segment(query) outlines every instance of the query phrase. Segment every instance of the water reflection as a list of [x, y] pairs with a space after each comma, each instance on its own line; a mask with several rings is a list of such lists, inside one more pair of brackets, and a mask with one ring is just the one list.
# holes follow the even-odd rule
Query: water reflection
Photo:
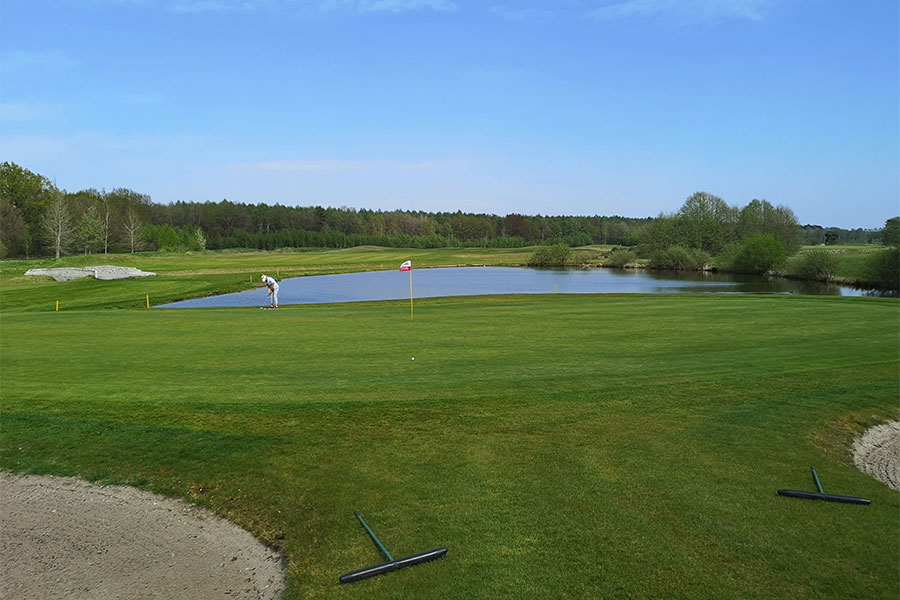
[[[831, 284], [734, 274], [671, 271], [599, 269], [544, 269], [501, 267], [453, 267], [413, 270], [413, 290], [415, 298], [496, 294], [602, 293], [637, 293], [800, 294], [846, 296], [869, 295], [866, 291]], [[281, 305], [404, 299], [409, 297], [409, 274], [392, 270], [360, 273], [290, 278], [280, 282], [279, 300]], [[266, 293], [263, 287], [243, 292], [171, 303], [160, 308], [226, 307], [260, 306], [265, 303]]]

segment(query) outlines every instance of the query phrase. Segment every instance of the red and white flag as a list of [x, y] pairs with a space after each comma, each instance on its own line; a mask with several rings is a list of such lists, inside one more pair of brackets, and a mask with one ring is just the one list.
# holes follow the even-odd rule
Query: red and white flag
[[399, 271], [403, 272], [406, 271], [411, 271], [412, 267], [411, 266], [411, 262], [412, 261], [408, 260], [401, 264]]

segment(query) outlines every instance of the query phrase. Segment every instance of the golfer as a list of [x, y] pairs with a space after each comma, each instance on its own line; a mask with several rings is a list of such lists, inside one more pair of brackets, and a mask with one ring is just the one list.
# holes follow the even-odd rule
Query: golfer
[[262, 282], [267, 285], [269, 298], [270, 296], [269, 308], [274, 309], [278, 309], [278, 295], [279, 285], [275, 279], [264, 274], [261, 277]]

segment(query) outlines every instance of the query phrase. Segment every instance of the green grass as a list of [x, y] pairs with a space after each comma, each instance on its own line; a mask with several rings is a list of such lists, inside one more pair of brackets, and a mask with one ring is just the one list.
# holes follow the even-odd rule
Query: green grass
[[153, 252], [130, 254], [99, 254], [66, 256], [59, 259], [8, 260], [0, 261], [0, 280], [22, 277], [27, 269], [70, 266], [75, 267], [103, 264], [131, 266], [163, 275], [180, 274], [220, 274], [228, 272], [259, 275], [260, 270], [267, 270], [275, 274], [276, 270], [286, 271], [281, 276], [350, 272], [381, 269], [396, 269], [404, 261], [411, 258], [418, 267], [489, 265], [524, 265], [534, 251], [534, 247], [509, 249], [477, 248], [401, 249], [363, 246], [345, 249], [289, 249], [273, 252], [237, 250], [199, 252]]
[[[94, 310], [105, 296], [93, 288], [82, 291], [86, 310], [5, 311], [0, 316], [0, 467], [13, 472], [51, 473], [134, 485], [190, 500], [231, 518], [289, 555], [289, 598], [894, 598], [900, 591], [900, 495], [855, 469], [848, 459], [848, 440], [865, 425], [897, 417], [900, 382], [900, 304], [894, 299], [816, 297], [555, 295], [420, 300], [412, 323], [403, 301], [283, 307], [279, 312], [240, 309], [156, 310]], [[338, 575], [382, 561], [352, 511], [359, 510], [395, 557], [447, 545], [447, 559], [348, 586], [338, 586]], [[777, 488], [814, 489], [808, 467], [815, 465], [826, 491], [872, 498], [872, 506], [863, 507], [780, 498]], [[287, 256], [299, 270], [306, 253]], [[401, 251], [383, 261], [395, 269]]]

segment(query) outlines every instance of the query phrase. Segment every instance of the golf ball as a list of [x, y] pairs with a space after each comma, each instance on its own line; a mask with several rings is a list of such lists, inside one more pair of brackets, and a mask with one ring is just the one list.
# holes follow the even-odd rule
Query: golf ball
[[413, 356], [411, 360], [413, 360], [414, 362], [415, 358]]

